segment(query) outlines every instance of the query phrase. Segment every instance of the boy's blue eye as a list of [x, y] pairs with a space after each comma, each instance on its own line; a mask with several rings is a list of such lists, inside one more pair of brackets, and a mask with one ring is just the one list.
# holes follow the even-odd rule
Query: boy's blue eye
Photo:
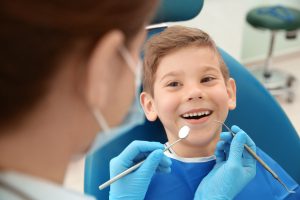
[[205, 77], [201, 79], [201, 83], [203, 83], [211, 81], [215, 79], [214, 77], [208, 76], [209, 77]]

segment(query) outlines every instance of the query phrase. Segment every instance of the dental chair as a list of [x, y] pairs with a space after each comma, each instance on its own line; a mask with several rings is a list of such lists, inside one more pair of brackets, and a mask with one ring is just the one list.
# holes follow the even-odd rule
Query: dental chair
[[[299, 184], [300, 182], [300, 139], [286, 115], [276, 101], [264, 87], [239, 63], [223, 50], [219, 49], [230, 71], [231, 75], [237, 82], [237, 108], [229, 113], [226, 124], [230, 126], [236, 124], [242, 128], [248, 133], [258, 146], [266, 152], [284, 168]], [[145, 123], [119, 135], [115, 138], [87, 157], [85, 163], [84, 186], [84, 192], [94, 196], [98, 199], [108, 199], [109, 195], [109, 187], [100, 191], [97, 187], [109, 179], [109, 161], [116, 156], [132, 141], [137, 140], [158, 141], [162, 143], [167, 141], [162, 124], [158, 120], [154, 122], [145, 121]], [[201, 11], [203, 4], [203, 0], [171, 0], [173, 1], [164, 0], [161, 5], [153, 22], [156, 23], [187, 20], [193, 18]], [[155, 34], [164, 28], [158, 25], [159, 28], [154, 28], [149, 30], [149, 35]]]

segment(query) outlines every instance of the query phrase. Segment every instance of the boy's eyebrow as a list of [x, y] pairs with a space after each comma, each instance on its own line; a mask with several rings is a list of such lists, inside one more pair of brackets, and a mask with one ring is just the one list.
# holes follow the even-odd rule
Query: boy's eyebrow
[[177, 76], [181, 74], [183, 72], [179, 71], [172, 71], [168, 73], [163, 76], [160, 80], [160, 82], [164, 80], [166, 77], [173, 76]]
[[211, 66], [205, 66], [203, 70], [202, 69], [203, 72], [212, 71], [219, 72], [220, 71], [219, 68], [220, 70], [219, 66], [218, 68]]

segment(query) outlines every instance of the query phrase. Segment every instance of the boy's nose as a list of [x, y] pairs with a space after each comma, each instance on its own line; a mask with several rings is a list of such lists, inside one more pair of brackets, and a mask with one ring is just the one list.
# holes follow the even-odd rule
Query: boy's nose
[[189, 101], [202, 99], [203, 97], [203, 92], [200, 88], [196, 87], [192, 87], [187, 94], [188, 94], [187, 99]]
[[198, 99], [202, 99], [202, 97], [201, 96], [198, 96], [194, 97], [189, 97], [188, 99], [189, 101]]
[[191, 97], [190, 96], [189, 101], [195, 99], [202, 99], [202, 97], [198, 96], [200, 97]]

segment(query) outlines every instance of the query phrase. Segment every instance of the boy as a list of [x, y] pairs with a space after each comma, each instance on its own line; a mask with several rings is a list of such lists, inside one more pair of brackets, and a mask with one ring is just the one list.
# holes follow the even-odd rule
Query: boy
[[[172, 159], [172, 172], [168, 174], [156, 174], [153, 178], [145, 199], [193, 199], [195, 191], [202, 180], [212, 169], [215, 164], [214, 151], [223, 127], [215, 121], [225, 121], [229, 110], [236, 109], [236, 88], [235, 81], [229, 77], [229, 72], [213, 40], [204, 32], [198, 29], [176, 26], [168, 28], [160, 34], [150, 39], [146, 45], [144, 61], [144, 77], [143, 82], [144, 90], [140, 96], [140, 100], [148, 120], [153, 121], [159, 118], [165, 129], [169, 144], [178, 139], [178, 131], [182, 126], [187, 125], [192, 129], [188, 138], [178, 143], [166, 154]], [[276, 163], [258, 148], [257, 154], [263, 158], [287, 185], [291, 189], [298, 190], [297, 195], [291, 195], [258, 163], [255, 177], [234, 199], [272, 199], [299, 198], [300, 189], [297, 183]]]

